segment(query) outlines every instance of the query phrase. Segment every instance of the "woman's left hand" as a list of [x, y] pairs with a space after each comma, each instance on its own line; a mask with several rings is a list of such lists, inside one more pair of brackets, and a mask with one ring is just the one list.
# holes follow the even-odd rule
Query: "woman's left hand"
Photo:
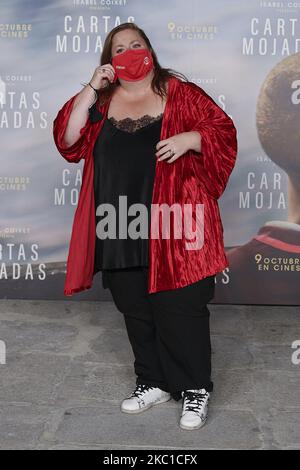
[[168, 159], [166, 163], [172, 163], [189, 150], [200, 151], [199, 147], [200, 137], [199, 132], [195, 131], [188, 132], [183, 132], [175, 135], [166, 139], [159, 141], [156, 146], [157, 151], [155, 154], [159, 161]]

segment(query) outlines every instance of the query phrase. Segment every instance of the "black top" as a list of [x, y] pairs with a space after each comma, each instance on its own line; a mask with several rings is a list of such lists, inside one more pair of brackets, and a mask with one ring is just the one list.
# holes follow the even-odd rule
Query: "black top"
[[[156, 160], [156, 144], [159, 143], [163, 113], [155, 117], [146, 115], [136, 120], [126, 118], [118, 121], [113, 118], [106, 118], [94, 147], [94, 186], [96, 221], [95, 273], [101, 270], [139, 266], [148, 266], [148, 241], [150, 225], [150, 212]], [[141, 223], [142, 218], [140, 210], [135, 211], [132, 215], [127, 215], [131, 205], [137, 203], [142, 204], [148, 209], [143, 211], [145, 221]], [[111, 204], [109, 211], [102, 206], [99, 214], [99, 204]], [[103, 233], [110, 234], [107, 238], [103, 239]], [[119, 230], [125, 235], [120, 235]], [[119, 224], [119, 213], [121, 218]], [[134, 239], [133, 234], [138, 237]], [[119, 196], [123, 196], [120, 201]]]

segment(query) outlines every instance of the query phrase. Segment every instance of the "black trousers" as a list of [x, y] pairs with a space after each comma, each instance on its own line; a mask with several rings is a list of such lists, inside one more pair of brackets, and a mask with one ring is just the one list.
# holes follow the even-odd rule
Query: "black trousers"
[[103, 286], [110, 289], [116, 307], [124, 316], [128, 337], [135, 357], [134, 368], [137, 377], [136, 382], [156, 386], [170, 393], [175, 400], [181, 399], [181, 390], [205, 388], [210, 393], [214, 387], [211, 378], [211, 349], [209, 320], [210, 314], [207, 304], [214, 296], [215, 284], [215, 276], [210, 276], [182, 288], [148, 294], [147, 289], [148, 267], [136, 267], [119, 269], [103, 270], [102, 274]]

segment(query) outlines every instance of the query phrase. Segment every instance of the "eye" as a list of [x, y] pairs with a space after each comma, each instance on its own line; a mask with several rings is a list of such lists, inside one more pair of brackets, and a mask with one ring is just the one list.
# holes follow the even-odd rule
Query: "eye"
[[[141, 47], [141, 44], [137, 42], [133, 44], [133, 47], [136, 48], [136, 46], [139, 47]], [[123, 48], [118, 48], [116, 51], [117, 54], [122, 52], [123, 50]]]

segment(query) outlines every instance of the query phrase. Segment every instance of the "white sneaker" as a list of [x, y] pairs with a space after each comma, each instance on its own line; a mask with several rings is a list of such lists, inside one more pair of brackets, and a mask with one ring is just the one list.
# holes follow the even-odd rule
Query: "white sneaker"
[[130, 396], [123, 400], [121, 404], [121, 411], [127, 413], [139, 413], [146, 410], [155, 405], [166, 402], [171, 399], [170, 393], [164, 391], [157, 387], [150, 386], [145, 384], [138, 384], [135, 389]]
[[198, 389], [196, 390], [188, 390], [182, 391], [183, 402], [182, 409], [182, 414], [179, 425], [183, 429], [188, 430], [192, 430], [201, 428], [205, 423], [207, 419], [208, 409], [208, 405], [210, 394], [204, 389]]

